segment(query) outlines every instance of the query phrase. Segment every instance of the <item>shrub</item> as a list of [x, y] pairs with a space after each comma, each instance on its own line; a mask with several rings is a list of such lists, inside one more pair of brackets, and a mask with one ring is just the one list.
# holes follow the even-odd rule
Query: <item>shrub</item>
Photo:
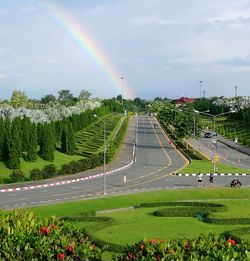
[[20, 182], [25, 180], [25, 177], [22, 171], [20, 170], [14, 170], [10, 175], [10, 181], [14, 183], [15, 182]]
[[39, 168], [35, 168], [31, 170], [30, 173], [30, 179], [33, 180], [39, 180], [43, 178], [41, 170]]
[[54, 164], [50, 164], [48, 165], [47, 165], [42, 169], [41, 174], [44, 179], [48, 178], [52, 178], [52, 177], [56, 176], [56, 168]]
[[128, 246], [122, 253], [114, 255], [114, 260], [118, 261], [122, 260], [248, 260], [249, 256], [250, 245], [246, 243], [239, 244], [232, 239], [218, 238], [213, 234], [210, 233], [208, 236], [202, 235], [195, 239], [189, 239], [185, 238], [180, 240], [173, 240], [167, 241], [155, 239], [141, 241], [131, 246]]
[[3, 260], [69, 260], [101, 260], [101, 250], [97, 248], [93, 242], [89, 241], [80, 229], [75, 226], [62, 221], [59, 221], [54, 218], [44, 219], [37, 217], [31, 212], [25, 212], [16, 210], [12, 213], [6, 213], [2, 212], [0, 215], [0, 259]]

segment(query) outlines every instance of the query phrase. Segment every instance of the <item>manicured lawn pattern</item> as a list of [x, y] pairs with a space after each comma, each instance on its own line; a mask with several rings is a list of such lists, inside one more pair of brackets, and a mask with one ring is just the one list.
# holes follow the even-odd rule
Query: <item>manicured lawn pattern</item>
[[[102, 151], [103, 150], [104, 140], [104, 123], [100, 120], [95, 121], [95, 122], [84, 129], [83, 129], [77, 133], [76, 134], [75, 140], [77, 149], [76, 153], [85, 157], [95, 154]], [[115, 130], [115, 128], [121, 119], [122, 115], [120, 114], [109, 114], [102, 118], [103, 121], [105, 121], [106, 137], [106, 142], [110, 139], [112, 135]]]
[[[125, 208], [118, 211], [114, 210], [109, 213], [97, 213], [93, 223], [84, 218], [78, 222], [74, 221], [77, 225], [85, 228], [87, 232], [94, 231], [90, 235], [96, 241], [117, 245], [123, 246], [137, 242], [144, 238], [150, 239], [155, 238], [168, 240], [183, 237], [196, 237], [203, 233], [213, 232], [218, 235], [227, 231], [233, 231], [237, 236], [239, 230], [249, 228], [250, 226], [249, 222], [242, 224], [215, 224], [202, 222], [199, 217], [195, 217], [191, 216], [187, 217], [178, 216], [170, 217], [158, 217], [154, 215], [154, 211], [166, 208], [166, 206], [158, 206], [146, 208], [127, 209], [126, 207], [138, 205], [142, 202], [151, 202], [151, 203], [184, 201], [185, 202], [214, 202], [225, 206], [225, 212], [213, 212], [210, 217], [223, 219], [228, 218], [242, 217], [247, 219], [250, 215], [250, 196], [249, 189], [242, 189], [238, 190], [230, 189], [220, 189], [215, 188], [211, 189], [190, 189], [178, 191], [169, 191], [149, 192], [120, 196], [116, 196], [77, 202], [67, 203], [67, 209], [65, 204], [54, 205], [52, 209], [44, 206], [33, 208], [33, 211], [44, 216], [50, 215], [67, 216], [80, 216], [84, 212], [90, 212], [108, 209]], [[244, 230], [239, 237], [250, 240], [250, 234]], [[103, 217], [110, 218], [105, 221], [96, 222], [98, 218], [103, 219]], [[182, 208], [182, 206], [173, 206], [174, 209], [178, 208]]]

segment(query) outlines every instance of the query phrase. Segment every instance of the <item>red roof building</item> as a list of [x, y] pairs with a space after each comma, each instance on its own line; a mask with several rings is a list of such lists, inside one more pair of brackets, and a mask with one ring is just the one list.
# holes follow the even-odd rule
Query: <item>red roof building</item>
[[177, 100], [175, 104], [178, 106], [181, 105], [185, 105], [185, 104], [194, 102], [195, 99], [194, 98], [182, 97], [178, 100]]

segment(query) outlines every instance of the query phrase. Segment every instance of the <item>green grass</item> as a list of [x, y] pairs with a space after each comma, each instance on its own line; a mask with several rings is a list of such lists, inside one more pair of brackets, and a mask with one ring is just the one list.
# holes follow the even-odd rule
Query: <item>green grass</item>
[[[149, 239], [153, 238], [166, 239], [172, 239], [184, 236], [191, 237], [196, 237], [202, 233], [206, 234], [210, 231], [219, 234], [225, 231], [230, 231], [238, 228], [250, 226], [248, 225], [217, 225], [204, 223], [192, 217], [157, 217], [152, 215], [153, 211], [163, 207], [131, 209], [119, 211], [115, 210], [116, 208], [124, 208], [137, 205], [144, 202], [188, 201], [201, 201], [221, 203], [227, 207], [227, 212], [220, 212], [212, 214], [218, 217], [249, 217], [250, 213], [250, 196], [249, 189], [243, 188], [238, 190], [227, 188], [221, 189], [217, 188], [211, 189], [196, 189], [174, 190], [159, 191], [117, 196], [109, 196], [98, 199], [87, 200], [75, 202], [57, 204], [52, 206], [45, 206], [35, 207], [30, 210], [43, 217], [53, 215], [58, 216], [73, 215], [88, 211], [96, 211], [101, 210], [114, 209], [114, 211], [97, 215], [112, 217], [115, 221], [114, 225], [95, 232], [94, 236], [100, 239], [110, 242], [124, 245], [133, 243], [145, 238]], [[78, 226], [84, 227], [93, 223], [83, 222], [78, 224]], [[246, 234], [242, 237], [246, 240], [250, 240], [250, 235]]]
[[103, 121], [98, 120], [93, 123], [80, 131], [76, 133], [75, 139], [77, 150], [77, 154], [82, 155], [87, 157], [91, 155], [95, 154], [103, 150], [103, 127], [104, 129], [103, 122], [104, 120], [105, 122], [106, 135], [107, 143], [113, 137], [113, 133], [116, 132], [116, 127], [118, 126], [122, 116], [121, 114], [109, 114], [102, 118]]
[[[45, 166], [52, 163], [59, 169], [63, 164], [68, 163], [71, 161], [75, 160], [79, 160], [83, 158], [82, 156], [76, 155], [67, 155], [58, 151], [55, 151], [54, 156], [54, 160], [55, 161], [51, 162], [46, 161], [39, 157], [37, 159], [35, 162], [29, 162], [23, 161], [25, 160], [21, 158], [20, 161], [20, 169], [24, 172], [25, 176], [29, 177], [29, 173], [32, 169], [37, 168], [41, 169]], [[4, 179], [8, 179], [10, 174], [11, 174], [12, 170], [8, 169], [4, 164], [3, 162], [0, 162], [0, 177], [2, 177]]]
[[127, 195], [113, 196], [107, 196], [99, 199], [95, 199], [72, 202], [62, 203], [58, 204], [48, 205], [30, 208], [36, 213], [44, 217], [49, 216], [63, 216], [72, 215], [84, 212], [91, 211], [105, 210], [119, 208], [123, 208], [137, 205], [144, 202], [163, 202], [168, 201], [191, 200], [204, 200], [233, 199], [231, 200], [239, 199], [250, 200], [250, 189], [242, 188], [238, 190], [229, 188], [217, 188], [207, 189], [195, 189], [173, 190], [167, 190], [152, 192], [146, 192]]
[[246, 225], [242, 226], [228, 225], [216, 225], [204, 223], [193, 217], [157, 217], [152, 215], [153, 211], [158, 208], [148, 208], [146, 209], [137, 209], [124, 212], [120, 212], [104, 215], [111, 217], [116, 221], [116, 225], [108, 227], [99, 231], [94, 234], [96, 238], [103, 240], [124, 245], [128, 244], [132, 244], [144, 238], [149, 239], [164, 239], [166, 240], [179, 238], [184, 236], [189, 238], [197, 237], [202, 233], [207, 234], [208, 232], [212, 232], [218, 234], [227, 230], [231, 230], [242, 227], [246, 227]]
[[[185, 173], [197, 173], [201, 172], [206, 173], [213, 173], [213, 164], [211, 161], [207, 160], [192, 160], [192, 162], [185, 168], [180, 171], [180, 173], [184, 174]], [[248, 169], [244, 169], [231, 166], [220, 163], [218, 163], [218, 172], [221, 173], [250, 173], [250, 170]]]

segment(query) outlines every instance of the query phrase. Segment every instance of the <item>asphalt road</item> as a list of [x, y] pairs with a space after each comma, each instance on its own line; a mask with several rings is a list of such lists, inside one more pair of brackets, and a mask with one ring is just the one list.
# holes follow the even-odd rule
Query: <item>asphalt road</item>
[[[168, 180], [171, 173], [176, 171], [188, 163], [181, 153], [174, 148], [167, 138], [165, 134], [153, 117], [145, 116], [140, 116], [134, 121], [134, 125], [129, 128], [130, 136], [134, 136], [134, 143], [136, 140], [137, 146], [134, 161], [136, 162], [127, 170], [118, 171], [113, 174], [105, 176], [105, 195], [112, 194], [155, 188], [165, 186], [171, 186]], [[0, 194], [0, 208], [6, 209], [24, 207], [46, 204], [50, 204], [65, 201], [79, 200], [85, 198], [90, 198], [102, 196], [104, 191], [103, 183], [104, 179], [102, 176], [91, 180], [57, 186], [31, 190], [23, 190], [11, 192], [5, 192]], [[126, 144], [131, 147], [129, 157], [133, 160], [132, 147], [133, 144]], [[125, 172], [127, 177], [126, 187], [124, 187], [123, 178]], [[121, 159], [123, 155], [118, 156]]]
[[[220, 159], [220, 162], [229, 165], [236, 167], [248, 169], [250, 173], [250, 156], [232, 148], [218, 141], [217, 142], [217, 147], [216, 145], [215, 153], [219, 155]], [[202, 138], [198, 140], [190, 140], [190, 143], [198, 149], [200, 148], [201, 152], [208, 156], [211, 160], [213, 157], [213, 151], [214, 149], [212, 145], [211, 138]]]

